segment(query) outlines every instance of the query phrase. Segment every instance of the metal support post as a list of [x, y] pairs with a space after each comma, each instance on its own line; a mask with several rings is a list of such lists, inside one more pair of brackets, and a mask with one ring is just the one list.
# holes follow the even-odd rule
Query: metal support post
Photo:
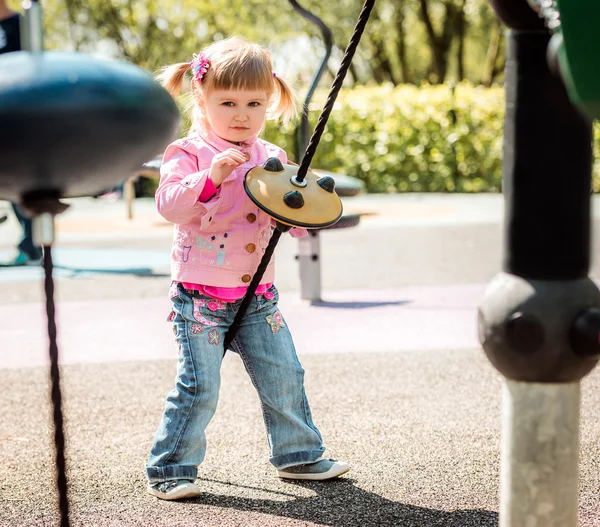
[[38, 1], [24, 0], [22, 4], [25, 15], [25, 23], [21, 25], [21, 47], [22, 51], [39, 52], [43, 51], [44, 47], [43, 18], [43, 10]]
[[501, 524], [509, 526], [548, 527], [577, 526], [578, 510], [578, 467], [580, 382], [560, 384], [526, 383], [506, 380], [503, 391], [502, 441], [501, 448]]
[[300, 275], [301, 297], [304, 300], [308, 300], [312, 302], [317, 302], [321, 301], [321, 277], [320, 254], [320, 236], [318, 230], [309, 230], [307, 236], [298, 239], [299, 256], [298, 254]]
[[480, 340], [488, 358], [505, 378], [502, 431], [500, 527], [577, 527], [578, 489], [579, 402], [580, 380], [594, 368], [600, 356], [600, 291], [588, 277], [590, 253], [590, 193], [592, 162], [592, 123], [574, 107], [560, 78], [551, 71], [547, 61], [550, 33], [524, 0], [489, 0], [499, 17], [509, 27], [505, 76], [506, 104], [504, 136], [503, 185], [505, 200], [505, 224], [504, 271], [491, 282], [479, 308]]

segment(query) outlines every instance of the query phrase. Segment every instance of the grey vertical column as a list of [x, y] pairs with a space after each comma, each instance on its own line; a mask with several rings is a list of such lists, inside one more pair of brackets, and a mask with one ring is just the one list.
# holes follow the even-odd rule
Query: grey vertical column
[[550, 35], [545, 26], [524, 0], [489, 0], [500, 18], [509, 28], [505, 76], [506, 104], [504, 139], [503, 182], [505, 201], [505, 237], [503, 271], [490, 283], [479, 309], [480, 340], [489, 359], [504, 377], [501, 454], [500, 527], [576, 527], [578, 523], [578, 473], [580, 380], [595, 367], [599, 356], [600, 292], [589, 278], [590, 192], [592, 161], [592, 125], [570, 102], [562, 82], [548, 67], [547, 52]]
[[298, 239], [298, 257], [299, 263], [301, 298], [313, 302], [317, 302], [321, 301], [321, 263], [320, 240], [319, 230], [309, 230], [307, 236]]
[[[43, 9], [38, 1], [23, 2], [25, 23], [21, 25], [21, 46], [22, 50], [34, 53], [41, 53], [44, 49], [43, 18]], [[52, 245], [55, 240], [55, 229], [54, 216], [49, 212], [43, 212], [34, 215], [32, 220], [33, 238], [34, 244], [39, 247]]]
[[[331, 31], [320, 18], [300, 5], [296, 0], [288, 0], [295, 12], [316, 26], [320, 30], [325, 48], [325, 53], [318, 68], [313, 77], [302, 106], [301, 121], [297, 130], [296, 145], [296, 158], [299, 162], [304, 155], [309, 142], [309, 123], [308, 114], [310, 102], [325, 70], [333, 48], [333, 37]], [[298, 239], [298, 255], [300, 279], [300, 291], [302, 299], [312, 302], [321, 302], [321, 264], [320, 241], [320, 230], [309, 230], [309, 236]]]

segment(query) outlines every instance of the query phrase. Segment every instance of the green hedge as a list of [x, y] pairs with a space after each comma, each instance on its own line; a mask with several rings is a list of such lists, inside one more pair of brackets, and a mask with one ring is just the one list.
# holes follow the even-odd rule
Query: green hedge
[[[417, 87], [413, 86], [360, 88], [340, 92], [313, 161], [313, 166], [354, 176], [364, 181], [369, 192], [493, 192], [500, 191], [503, 105], [503, 90], [499, 88], [486, 89], [462, 84], [453, 89], [447, 86]], [[293, 153], [293, 134], [291, 130], [268, 126], [264, 137]], [[310, 117], [312, 131], [324, 102], [316, 100], [311, 106]]]
[[[490, 88], [477, 87], [464, 83], [453, 88], [446, 86], [361, 87], [340, 92], [312, 163], [314, 167], [354, 176], [364, 181], [368, 192], [396, 193], [401, 192], [495, 192], [501, 191], [501, 171], [504, 99], [504, 90], [498, 87]], [[269, 122], [264, 134], [266, 139], [284, 148], [293, 159], [295, 123], [284, 127]], [[317, 93], [310, 109], [310, 130], [312, 131], [321, 112], [328, 91], [322, 90]], [[595, 166], [594, 191], [600, 190], [600, 160]], [[595, 128], [595, 148], [600, 155], [600, 127]]]

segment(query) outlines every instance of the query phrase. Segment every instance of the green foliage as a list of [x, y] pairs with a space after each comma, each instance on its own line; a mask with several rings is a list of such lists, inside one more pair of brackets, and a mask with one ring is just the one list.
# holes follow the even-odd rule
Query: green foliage
[[[369, 192], [498, 192], [501, 187], [501, 169], [503, 114], [503, 91], [499, 88], [486, 89], [463, 83], [453, 89], [445, 85], [417, 87], [412, 86], [360, 88], [340, 92], [315, 156], [312, 166], [357, 177], [364, 181]], [[269, 125], [264, 133], [266, 139], [293, 153], [294, 128]], [[310, 118], [312, 131], [319, 116], [326, 93], [320, 91], [311, 107]]]
[[[43, 1], [46, 49], [75, 50], [98, 53], [125, 59], [153, 72], [168, 64], [189, 60], [193, 53], [212, 42], [233, 35], [255, 41], [271, 49], [281, 65], [285, 64], [286, 76], [305, 85], [316, 70], [324, 53], [322, 36], [319, 29], [296, 13], [287, 1], [271, 2], [260, 0], [215, 0], [200, 2], [177, 0], [47, 0]], [[348, 84], [431, 82], [438, 80], [434, 70], [434, 55], [443, 62], [447, 80], [466, 79], [476, 84], [485, 77], [490, 64], [503, 64], [503, 50], [490, 54], [495, 17], [487, 0], [378, 0], [356, 54], [347, 80]], [[333, 32], [334, 50], [329, 64], [330, 72], [323, 78], [323, 85], [329, 85], [356, 23], [362, 4], [353, 0], [338, 0], [335, 4], [313, 0], [304, 0], [301, 5], [322, 19]], [[426, 27], [431, 27], [438, 38], [446, 30], [448, 38], [442, 42], [428, 37]], [[460, 14], [464, 31], [456, 32], [456, 18]], [[19, 0], [8, 0], [13, 8], [20, 9]], [[500, 68], [491, 75], [491, 80], [497, 79]], [[455, 18], [449, 19], [446, 12], [452, 12]]]
[[276, 49], [279, 43], [300, 32], [289, 25], [279, 30], [277, 8], [260, 0], [213, 0], [209, 2], [189, 2], [182, 0], [75, 0], [47, 0], [43, 2], [46, 45], [48, 49], [74, 50], [99, 53], [125, 59], [151, 71], [155, 71], [169, 64], [190, 60], [193, 53], [213, 42], [232, 35], [236, 35]]
[[[364, 181], [368, 192], [376, 193], [423, 192], [500, 192], [501, 186], [504, 98], [504, 89], [476, 87], [463, 83], [454, 88], [443, 85], [416, 87], [412, 86], [361, 88], [341, 90], [312, 163], [313, 167], [357, 177]], [[295, 135], [295, 123], [285, 127], [269, 122], [262, 137], [285, 149], [292, 160], [301, 161], [293, 158]], [[595, 164], [592, 183], [594, 192], [600, 192], [600, 123], [596, 123], [594, 131]], [[321, 113], [327, 92], [322, 90], [316, 93], [310, 112], [310, 129], [312, 132]], [[179, 101], [182, 112], [181, 135], [185, 135], [189, 127], [189, 115], [185, 110], [188, 99], [183, 95]]]
[[[362, 87], [340, 91], [311, 166], [356, 177], [364, 181], [368, 192], [385, 193], [410, 192], [498, 192], [501, 188], [501, 168], [503, 125], [504, 93], [501, 88], [473, 87], [465, 82], [454, 88], [444, 85], [416, 87], [411, 85], [399, 86]], [[269, 122], [262, 137], [286, 150], [293, 160], [296, 122], [285, 126]], [[316, 93], [309, 114], [311, 133], [320, 115], [328, 92], [321, 90]], [[189, 128], [189, 115], [183, 112], [181, 133], [185, 134]], [[187, 103], [187, 97], [183, 97], [179, 100], [182, 111]]]

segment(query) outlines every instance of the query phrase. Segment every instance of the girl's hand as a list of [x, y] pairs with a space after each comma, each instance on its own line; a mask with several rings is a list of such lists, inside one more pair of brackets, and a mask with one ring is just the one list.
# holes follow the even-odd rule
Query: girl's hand
[[218, 188], [226, 178], [230, 175], [233, 170], [244, 163], [248, 160], [248, 155], [241, 152], [233, 148], [231, 148], [214, 156], [212, 160], [209, 176], [216, 188]]

